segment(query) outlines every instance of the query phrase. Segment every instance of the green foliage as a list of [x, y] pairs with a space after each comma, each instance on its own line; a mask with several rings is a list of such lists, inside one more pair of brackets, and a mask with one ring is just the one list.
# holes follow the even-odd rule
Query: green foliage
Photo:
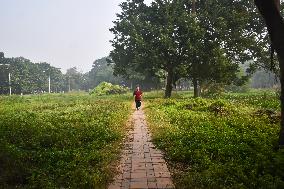
[[48, 79], [50, 75], [51, 81], [51, 92], [62, 91], [64, 88], [63, 75], [59, 69], [51, 66], [50, 64], [42, 62], [43, 63], [33, 63], [29, 60], [22, 57], [12, 58], [8, 58], [2, 57], [0, 60], [0, 94], [9, 94], [9, 79], [8, 75], [11, 74], [11, 81], [10, 85], [12, 89], [12, 94], [19, 94], [24, 93], [22, 94], [40, 93], [48, 91]]
[[110, 55], [114, 64], [114, 72], [121, 75], [128, 75], [129, 73], [138, 72], [144, 74], [158, 75], [157, 73], [162, 70], [167, 74], [167, 81], [165, 93], [166, 98], [171, 96], [172, 86], [180, 78], [189, 78], [193, 80], [195, 84], [195, 89], [204, 82], [212, 82], [241, 85], [248, 78], [245, 76], [238, 77], [239, 68], [239, 64], [249, 60], [256, 60], [258, 64], [264, 64], [269, 61], [266, 53], [268, 50], [268, 41], [265, 34], [266, 32], [253, 1], [217, 1], [213, 0], [203, 1], [193, 1], [181, 0], [177, 1], [155, 0], [149, 5], [140, 0], [130, 0], [120, 4], [122, 12], [117, 15], [117, 19], [114, 23], [114, 27], [109, 30], [116, 36], [111, 42], [114, 48]]
[[271, 94], [257, 93], [259, 94], [237, 94], [225, 95], [220, 99], [203, 99], [199, 98], [177, 99], [168, 100], [164, 99], [152, 99], [147, 101], [147, 115], [153, 135], [154, 141], [157, 146], [165, 151], [166, 155], [170, 163], [175, 170], [174, 177], [177, 188], [284, 188], [283, 173], [283, 151], [277, 152], [276, 149], [278, 141], [279, 125], [279, 116], [277, 119], [275, 111], [279, 111], [279, 100]]
[[98, 96], [105, 95], [120, 94], [124, 94], [130, 91], [129, 90], [127, 87], [120, 86], [118, 85], [114, 85], [110, 83], [104, 82], [101, 83], [90, 92], [90, 94], [96, 95]]
[[[72, 68], [67, 69], [66, 74], [64, 76], [65, 80], [64, 83], [66, 87], [66, 91], [74, 91], [83, 90], [87, 91], [88, 90], [87, 81], [86, 82], [87, 77], [82, 73], [78, 71], [76, 67], [72, 67]], [[67, 88], [68, 85], [68, 90]]]
[[94, 61], [92, 67], [91, 71], [88, 73], [89, 83], [90, 88], [92, 89], [94, 88], [102, 82], [106, 82], [116, 84], [120, 84], [124, 82], [122, 78], [121, 77], [117, 77], [113, 75], [114, 70], [112, 65], [107, 62], [108, 57], [104, 57]]
[[211, 82], [209, 83], [203, 84], [201, 87], [201, 96], [207, 97], [220, 96], [224, 91], [224, 84], [218, 83], [214, 83], [216, 82], [212, 83]]
[[96, 98], [89, 95], [69, 94], [71, 95], [56, 95], [0, 97], [0, 160], [1, 164], [0, 169], [0, 188], [105, 188], [108, 181], [112, 178], [113, 174], [110, 165], [117, 157], [119, 153], [119, 144], [123, 138], [125, 125], [130, 105], [127, 101], [113, 97], [112, 99]]

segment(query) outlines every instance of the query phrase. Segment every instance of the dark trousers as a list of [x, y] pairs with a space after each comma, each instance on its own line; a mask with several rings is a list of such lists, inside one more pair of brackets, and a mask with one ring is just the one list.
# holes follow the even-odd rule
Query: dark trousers
[[136, 104], [136, 108], [139, 108], [141, 105], [141, 100], [135, 100]]

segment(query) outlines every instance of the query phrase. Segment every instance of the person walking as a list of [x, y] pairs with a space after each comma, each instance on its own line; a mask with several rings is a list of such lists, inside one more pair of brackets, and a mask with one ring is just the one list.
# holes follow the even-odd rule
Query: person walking
[[139, 110], [141, 106], [142, 94], [143, 94], [142, 91], [141, 91], [139, 86], [138, 85], [133, 93], [133, 96], [135, 96], [136, 109]]

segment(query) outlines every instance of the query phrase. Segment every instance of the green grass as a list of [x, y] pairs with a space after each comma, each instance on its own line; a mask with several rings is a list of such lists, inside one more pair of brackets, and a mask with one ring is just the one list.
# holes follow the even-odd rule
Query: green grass
[[277, 146], [279, 129], [279, 102], [274, 93], [255, 92], [242, 94], [225, 94], [217, 98], [199, 98], [195, 99], [189, 96], [192, 93], [183, 92], [178, 94], [172, 99], [154, 98], [160, 94], [154, 93], [145, 94], [145, 98], [148, 96], [146, 112], [153, 138], [154, 142], [160, 149], [164, 150], [174, 176], [174, 181], [177, 188], [284, 188], [284, 152], [275, 150]]
[[107, 184], [114, 174], [111, 165], [118, 157], [120, 144], [125, 133], [125, 124], [129, 114], [130, 108], [130, 100], [127, 95], [119, 96], [103, 97], [99, 98], [84, 94], [77, 93], [73, 94], [50, 95], [0, 97], [0, 188], [106, 188]]
[[[174, 180], [177, 188], [284, 188], [284, 151], [275, 151], [278, 141], [280, 104], [278, 99], [273, 91], [252, 91], [248, 93], [232, 93], [212, 98], [192, 98], [192, 92], [173, 92], [173, 99], [162, 99], [163, 91], [144, 93], [147, 117], [153, 136], [155, 144], [166, 152], [166, 157], [174, 174]], [[125, 124], [130, 112], [131, 94], [116, 96], [109, 96], [95, 97], [80, 93], [70, 93], [72, 94], [17, 96], [0, 96], [0, 188], [106, 188], [107, 184], [114, 175], [112, 165], [118, 157], [121, 143], [126, 131]]]

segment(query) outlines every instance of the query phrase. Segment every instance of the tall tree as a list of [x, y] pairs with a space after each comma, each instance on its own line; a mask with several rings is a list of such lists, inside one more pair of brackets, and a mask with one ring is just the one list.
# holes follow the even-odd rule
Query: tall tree
[[220, 0], [205, 0], [193, 0], [185, 2], [189, 8], [192, 7], [192, 12], [198, 22], [199, 27], [205, 31], [199, 46], [195, 45], [197, 48], [195, 57], [197, 57], [191, 61], [193, 65], [190, 71], [194, 85], [195, 96], [198, 96], [197, 84], [201, 85], [205, 81], [224, 82], [228, 84], [232, 81], [236, 84], [242, 84], [248, 77], [236, 78], [239, 68], [239, 64], [249, 60], [254, 60], [254, 63], [263, 64], [267, 62], [268, 58], [265, 52], [268, 48], [268, 43], [265, 31], [263, 25], [259, 24], [260, 17], [258, 16], [256, 8], [250, 0], [239, 1], [231, 0], [224, 1]]
[[267, 29], [270, 37], [272, 48], [276, 51], [279, 62], [280, 70], [281, 95], [280, 100], [281, 98], [281, 128], [279, 138], [279, 146], [282, 147], [284, 146], [284, 21], [282, 16], [280, 12], [280, 0], [255, 0], [255, 3], [264, 19], [267, 26]]
[[92, 67], [91, 71], [88, 73], [90, 88], [93, 88], [100, 84], [102, 82], [108, 82], [114, 84], [121, 84], [124, 82], [122, 78], [121, 77], [117, 77], [113, 75], [114, 69], [113, 70], [113, 65], [108, 63], [107, 61], [108, 57], [104, 57], [94, 61]]
[[[186, 17], [180, 10], [179, 1], [166, 1], [168, 0], [154, 1], [149, 7], [144, 4], [142, 0], [134, 0], [132, 1], [128, 1], [121, 4], [122, 9], [122, 13], [118, 15], [118, 20], [114, 22], [115, 26], [111, 30], [115, 35], [114, 41], [112, 41], [114, 49], [110, 55], [115, 64], [115, 72], [124, 75], [128, 74], [126, 68], [131, 68], [136, 72], [144, 73], [145, 75], [151, 73], [153, 76], [161, 70], [166, 71], [166, 84], [165, 97], [170, 97], [171, 95], [173, 85], [178, 78], [182, 75], [181, 69], [182, 65], [185, 61], [183, 61], [184, 50], [187, 50], [181, 45], [187, 42], [182, 41], [185, 35], [184, 32], [188, 35], [188, 31], [193, 34], [199, 32], [189, 24], [192, 19], [188, 21], [189, 18], [184, 19], [178, 18], [181, 16]], [[182, 21], [185, 24], [183, 28], [179, 28], [178, 23]], [[180, 30], [183, 36], [179, 36], [177, 31]]]
[[4, 57], [4, 53], [2, 52], [0, 52], [0, 94], [8, 94], [9, 80], [8, 81], [9, 67], [9, 63], [8, 59]]
[[66, 81], [65, 82], [68, 87], [68, 89], [69, 91], [74, 90], [81, 90], [83, 85], [83, 83], [82, 85], [84, 79], [83, 77], [83, 73], [79, 72], [76, 67], [71, 67], [73, 68], [69, 68], [66, 73], [65, 76]]
[[[264, 34], [263, 27], [248, 27], [247, 22], [252, 26], [258, 21], [258, 17], [254, 17], [256, 11], [249, 0], [245, 1], [236, 1], [232, 0], [226, 1], [201, 0], [197, 1], [179, 0], [154, 0], [150, 6], [146, 6], [142, 0], [129, 0], [121, 4], [122, 12], [114, 23], [116, 25], [110, 30], [116, 35], [112, 42], [114, 49], [110, 54], [115, 64], [115, 72], [121, 74], [127, 74], [127, 70], [130, 66], [136, 72], [145, 73], [149, 72], [156, 73], [160, 70], [164, 70], [167, 73], [165, 97], [170, 97], [173, 85], [179, 78], [186, 77], [190, 77], [193, 81], [195, 89], [204, 82], [212, 81], [229, 83], [236, 80], [240, 83], [236, 76], [239, 70], [238, 65], [247, 60], [251, 59], [260, 61], [260, 57], [267, 60], [267, 57], [262, 57], [263, 53], [262, 48], [256, 48], [258, 43], [268, 44], [265, 39], [265, 35], [260, 35], [258, 33]], [[197, 89], [194, 96], [198, 96]], [[227, 10], [230, 4], [233, 7]]]
[[158, 85], [160, 85], [160, 81], [157, 73], [162, 69], [158, 66], [157, 62], [162, 62], [156, 55], [156, 49], [153, 48], [152, 43], [147, 43], [157, 36], [152, 36], [151, 30], [152, 30], [150, 23], [150, 15], [149, 17], [150, 12], [149, 8], [143, 2], [143, 0], [128, 0], [128, 1], [121, 3], [122, 13], [117, 15], [117, 20], [113, 22], [115, 26], [109, 30], [116, 35], [112, 41], [111, 41], [114, 48], [110, 53], [109, 63], [113, 64], [114, 72], [114, 76], [121, 76], [128, 81], [130, 87], [138, 83], [144, 87], [149, 88], [154, 88]]
[[29, 60], [25, 58], [21, 57], [13, 58], [5, 58], [3, 53], [1, 53], [0, 63], [1, 65], [5, 64], [5, 66], [0, 66], [0, 94], [9, 94], [9, 80], [8, 73], [12, 74], [11, 75], [11, 85], [13, 94], [22, 94], [20, 93], [26, 94], [37, 93], [45, 91], [48, 91], [49, 84], [48, 79], [50, 75], [51, 81], [51, 91], [58, 91], [62, 90], [62, 79], [63, 75], [60, 70], [54, 67], [47, 63], [33, 63]]

